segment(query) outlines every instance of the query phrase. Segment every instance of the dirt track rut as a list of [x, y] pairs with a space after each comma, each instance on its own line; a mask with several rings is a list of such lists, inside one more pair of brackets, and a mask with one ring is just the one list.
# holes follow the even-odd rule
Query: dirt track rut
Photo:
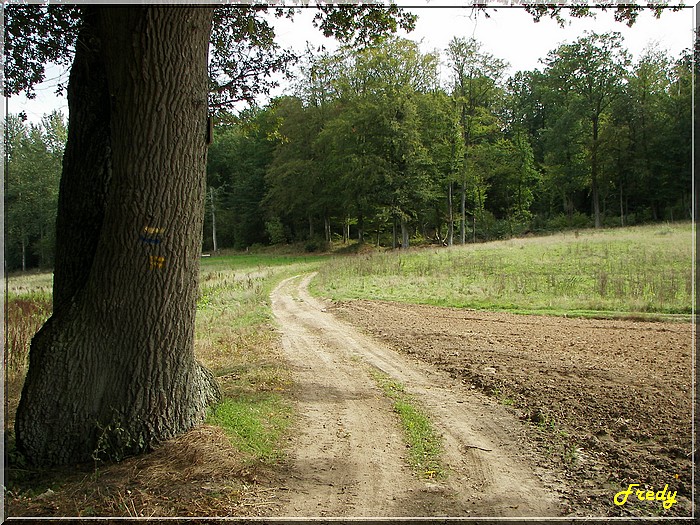
[[[272, 307], [282, 333], [283, 351], [292, 368], [299, 419], [286, 470], [282, 475], [278, 516], [560, 516], [562, 508], [554, 480], [546, 480], [546, 473], [538, 470], [528, 458], [531, 453], [522, 439], [520, 423], [499, 404], [478, 393], [466, 393], [446, 374], [429, 365], [398, 354], [330, 314], [322, 302], [310, 296], [307, 289], [313, 274], [286, 279], [271, 293]], [[368, 374], [368, 365], [376, 368], [400, 382], [424, 407], [443, 439], [444, 451], [442, 459], [448, 473], [443, 480], [420, 480], [408, 466], [406, 445], [397, 419], [389, 402]]]

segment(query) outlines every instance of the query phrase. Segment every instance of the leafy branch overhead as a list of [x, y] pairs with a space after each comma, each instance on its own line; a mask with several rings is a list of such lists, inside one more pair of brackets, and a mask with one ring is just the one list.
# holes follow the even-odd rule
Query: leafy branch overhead
[[[22, 5], [12, 4], [4, 7], [5, 45], [5, 76], [4, 95], [9, 96], [24, 91], [29, 99], [35, 97], [34, 87], [45, 79], [45, 66], [49, 63], [55, 63], [66, 66], [72, 62], [74, 48], [81, 19], [81, 10], [73, 6], [53, 5], [46, 7], [34, 5]], [[64, 86], [60, 85], [57, 89], [62, 90]]]
[[[272, 17], [292, 18], [300, 10], [291, 8], [273, 8], [262, 6], [221, 6], [214, 9], [211, 37], [209, 73], [210, 77], [210, 104], [213, 111], [230, 110], [238, 101], [253, 102], [257, 96], [268, 93], [279, 84], [277, 74], [291, 78], [290, 68], [299, 60], [293, 49], [283, 49], [276, 43]], [[67, 67], [72, 61], [83, 14], [80, 7], [57, 5], [21, 5], [13, 4], [5, 7], [5, 24], [7, 35], [5, 48], [6, 80], [4, 91], [7, 96], [24, 92], [33, 99], [35, 86], [44, 80], [46, 64], [54, 63]], [[410, 31], [415, 27], [416, 17], [394, 6], [387, 9], [369, 6], [341, 9], [323, 5], [319, 9], [313, 23], [328, 37], [335, 37], [342, 42], [357, 45], [367, 45], [400, 28]], [[66, 86], [59, 83], [57, 91], [62, 92]]]
[[[217, 111], [229, 109], [238, 101], [252, 102], [259, 94], [265, 94], [278, 85], [277, 73], [290, 78], [290, 68], [300, 59], [292, 50], [282, 49], [275, 41], [275, 33], [269, 16], [293, 18], [300, 9], [259, 6], [219, 6], [214, 11], [211, 39], [210, 81], [212, 109]], [[29, 98], [35, 96], [34, 87], [45, 79], [45, 68], [50, 62], [65, 66], [71, 64], [82, 18], [82, 7], [66, 5], [24, 5], [12, 4], [5, 7], [5, 79], [4, 92], [7, 97], [24, 91]], [[415, 28], [417, 16], [394, 5], [385, 6], [357, 5], [339, 7], [330, 2], [318, 4], [313, 23], [323, 34], [355, 47], [365, 47], [381, 40], [401, 29], [409, 33]], [[524, 6], [537, 22], [544, 16], [550, 16], [563, 24], [566, 16], [577, 17], [594, 15], [595, 11], [588, 7], [563, 7], [542, 4]], [[632, 25], [643, 7], [620, 5], [615, 8], [615, 19]], [[663, 7], [654, 7], [657, 17], [663, 12]], [[489, 16], [487, 8], [477, 7], [485, 16]], [[56, 90], [61, 93], [66, 86], [59, 83]]]

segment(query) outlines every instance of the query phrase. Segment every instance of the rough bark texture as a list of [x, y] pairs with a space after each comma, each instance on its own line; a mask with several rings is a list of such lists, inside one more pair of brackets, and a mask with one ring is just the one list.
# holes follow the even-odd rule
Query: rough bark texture
[[[34, 464], [57, 464], [87, 460], [97, 454], [117, 458], [144, 451], [154, 443], [187, 430], [203, 418], [207, 405], [219, 396], [215, 380], [194, 358], [194, 326], [205, 193], [207, 81], [206, 64], [212, 9], [131, 7], [127, 8], [95, 8], [95, 31], [109, 91], [109, 149], [106, 158], [97, 151], [93, 160], [80, 154], [89, 143], [79, 130], [71, 130], [67, 149], [76, 153], [64, 159], [64, 178], [80, 180], [93, 164], [96, 189], [102, 181], [109, 180], [101, 214], [99, 197], [86, 204], [74, 183], [62, 185], [63, 216], [57, 220], [62, 239], [81, 234], [81, 227], [87, 228], [84, 251], [67, 273], [54, 314], [32, 342], [29, 370], [16, 420], [17, 445]], [[65, 216], [67, 203], [94, 210], [100, 228]], [[79, 102], [75, 97], [69, 100], [72, 127], [76, 125], [73, 116]], [[96, 242], [91, 246], [92, 229], [97, 229]], [[82, 67], [77, 55], [75, 68]]]
[[59, 310], [62, 304], [70, 300], [84, 284], [91, 267], [101, 229], [110, 175], [110, 104], [106, 73], [96, 26], [98, 13], [95, 8], [86, 5], [84, 13], [84, 25], [79, 35], [68, 87], [68, 102], [70, 109], [70, 121], [59, 194], [56, 230], [56, 252], [53, 295], [54, 311]]

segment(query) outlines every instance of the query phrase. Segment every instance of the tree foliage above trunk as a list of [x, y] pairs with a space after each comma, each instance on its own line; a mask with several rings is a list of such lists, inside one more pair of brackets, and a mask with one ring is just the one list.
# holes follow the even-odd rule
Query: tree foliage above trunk
[[[78, 462], [100, 457], [120, 458], [147, 450], [154, 444], [184, 431], [201, 421], [208, 405], [220, 397], [215, 378], [194, 359], [194, 332], [205, 193], [208, 134], [209, 92], [213, 84], [230, 94], [222, 105], [270, 86], [254, 82], [287, 63], [289, 55], [265, 61], [278, 52], [253, 8], [239, 11], [220, 11], [233, 8], [138, 6], [109, 7], [85, 5], [76, 10], [34, 6], [5, 10], [11, 39], [6, 56], [11, 77], [5, 92], [29, 91], [44, 75], [44, 60], [67, 60], [74, 53], [68, 89], [70, 121], [59, 196], [53, 314], [32, 341], [28, 371], [16, 417], [17, 445], [31, 463], [42, 465]], [[238, 69], [240, 62], [227, 62], [222, 50], [245, 50], [244, 40], [249, 49], [264, 51], [245, 66], [254, 70], [252, 77]], [[333, 32], [345, 28], [343, 39], [362, 29], [367, 11], [361, 9], [333, 28]], [[217, 21], [215, 62], [208, 62], [213, 20]], [[396, 13], [378, 12], [372, 21], [392, 19]], [[65, 34], [55, 36], [53, 28], [64, 28]]]

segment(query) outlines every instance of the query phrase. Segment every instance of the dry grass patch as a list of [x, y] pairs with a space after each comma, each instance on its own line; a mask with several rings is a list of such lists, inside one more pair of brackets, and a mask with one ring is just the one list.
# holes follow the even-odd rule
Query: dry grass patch
[[149, 454], [125, 460], [120, 463], [100, 463], [89, 469], [87, 465], [80, 470], [64, 468], [41, 472], [43, 485], [33, 485], [39, 489], [22, 491], [18, 494], [11, 491], [7, 494], [7, 513], [11, 516], [124, 516], [128, 517], [215, 516], [253, 516], [262, 509], [249, 503], [256, 493], [255, 485], [257, 477], [264, 474], [251, 465], [243, 454], [235, 449], [222, 429], [214, 426], [204, 425], [162, 444]]
[[33, 336], [51, 314], [52, 308], [51, 296], [44, 293], [32, 292], [21, 295], [11, 295], [5, 299], [6, 321], [4, 347], [4, 353], [5, 365], [4, 369], [5, 416], [5, 428], [10, 428], [14, 425], [15, 413], [19, 400], [27, 369], [30, 343]]

